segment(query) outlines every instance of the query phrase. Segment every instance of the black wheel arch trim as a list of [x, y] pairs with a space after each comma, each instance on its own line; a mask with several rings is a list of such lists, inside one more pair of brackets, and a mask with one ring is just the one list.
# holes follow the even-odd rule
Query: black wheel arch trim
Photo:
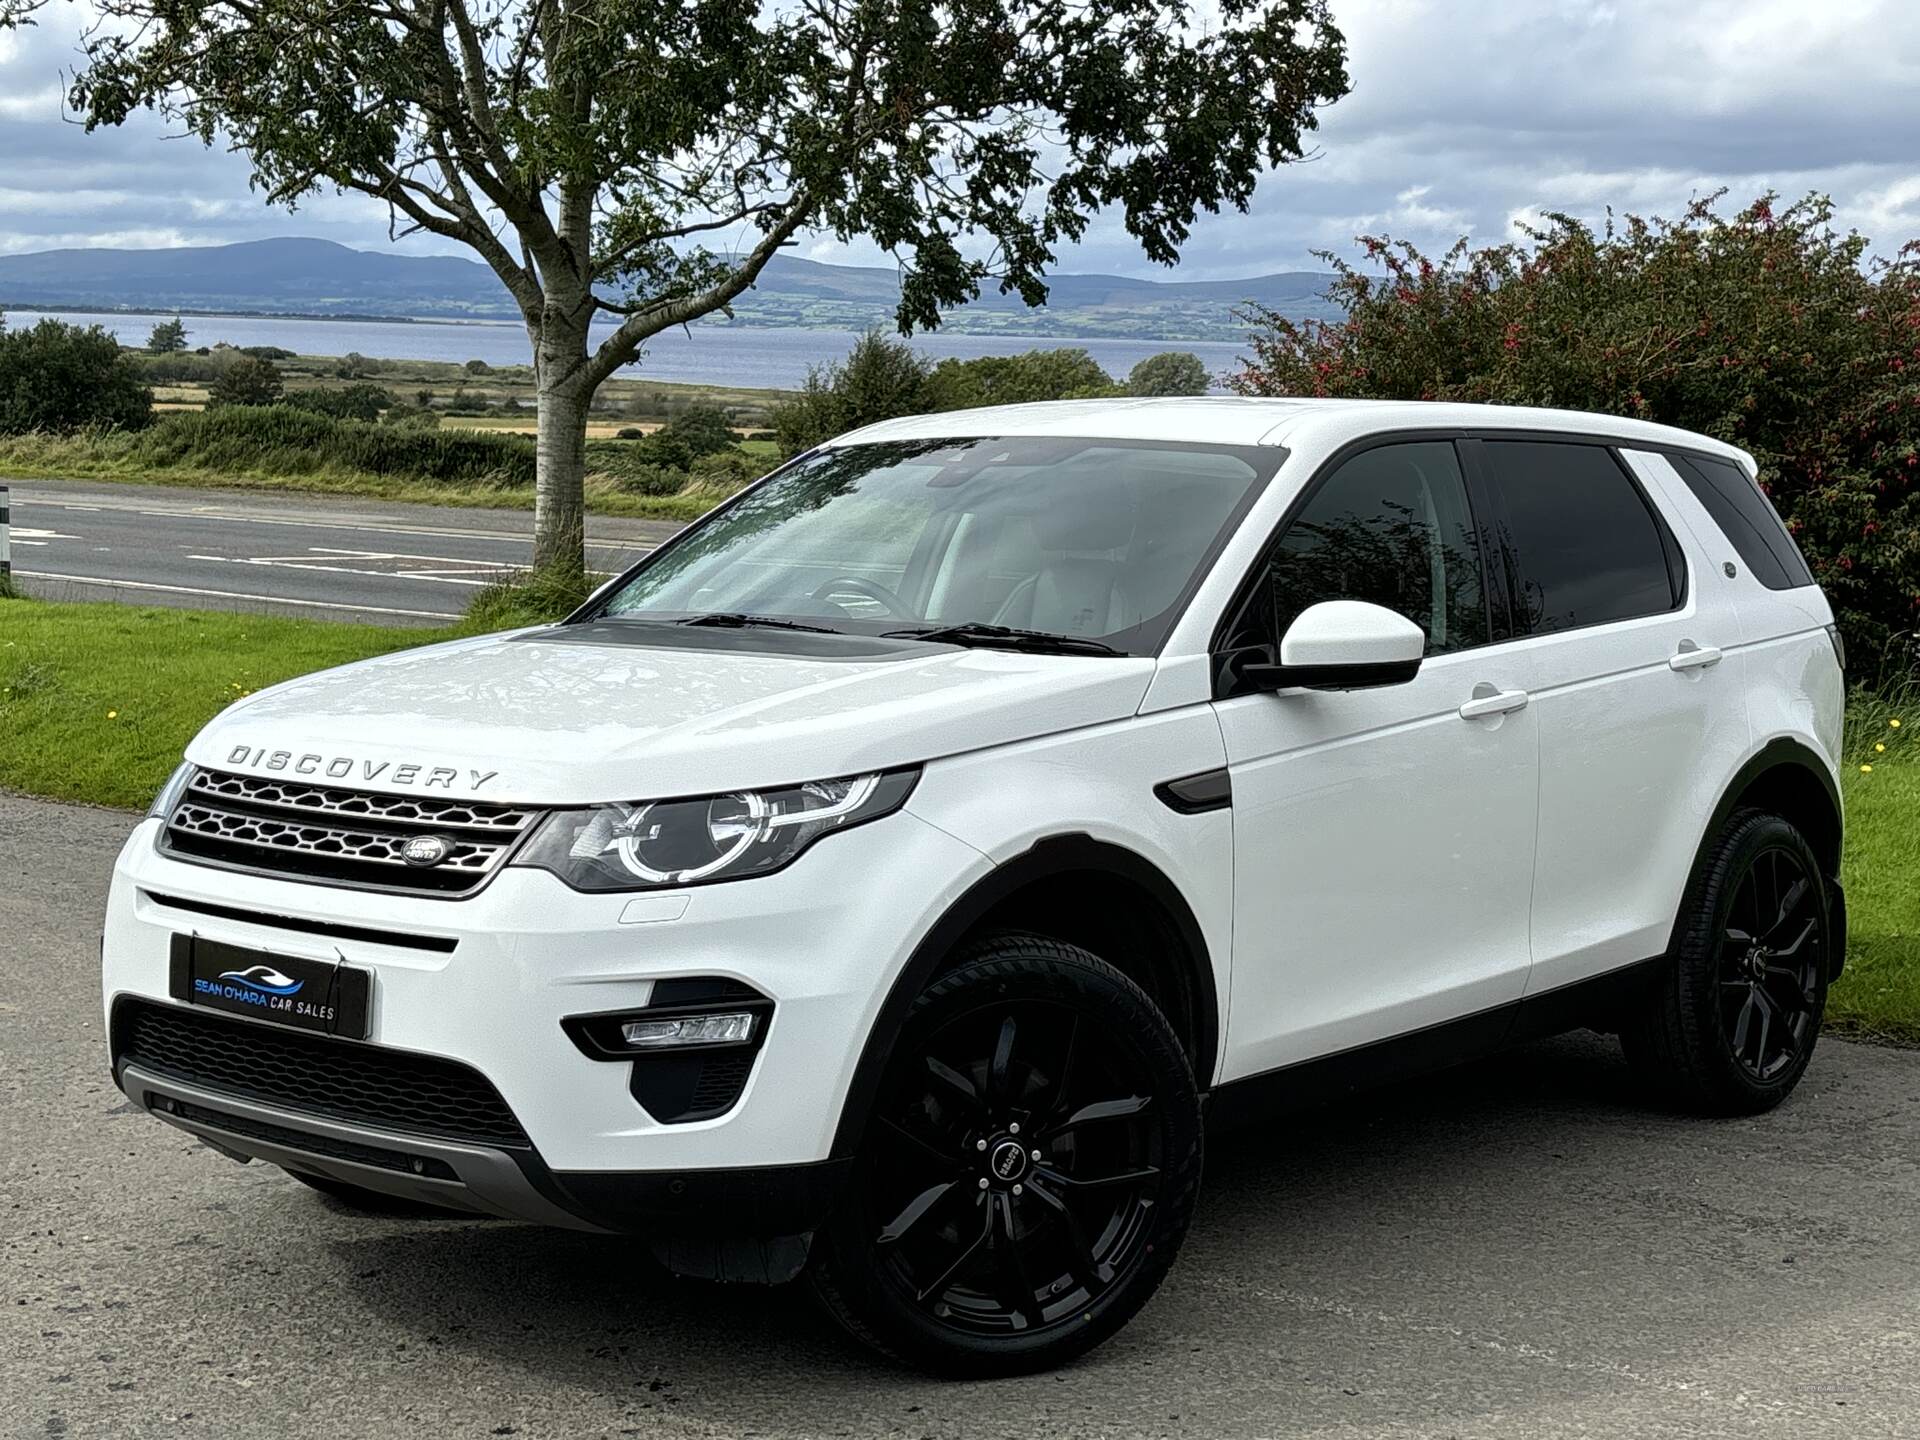
[[1159, 905], [1182, 938], [1194, 984], [1195, 1083], [1202, 1095], [1207, 1091], [1219, 1053], [1219, 1000], [1210, 951], [1195, 915], [1182, 893], [1157, 866], [1133, 850], [1080, 833], [1045, 838], [980, 878], [925, 932], [891, 986], [870, 1029], [846, 1095], [830, 1155], [835, 1159], [848, 1159], [857, 1152], [896, 1038], [912, 1005], [936, 973], [940, 963], [995, 906], [1035, 881], [1071, 873], [1104, 873], [1138, 885]]
[[[1769, 773], [1786, 768], [1812, 777], [1830, 808], [1833, 831], [1833, 849], [1831, 855], [1817, 855], [1825, 874], [1829, 903], [1829, 923], [1833, 933], [1831, 978], [1838, 978], [1844, 967], [1846, 906], [1839, 874], [1839, 861], [1844, 832], [1844, 812], [1837, 780], [1814, 748], [1791, 736], [1779, 736], [1767, 742], [1738, 769], [1725, 786], [1698, 843], [1689, 876], [1689, 888], [1713, 842], [1754, 784]], [[1680, 916], [1676, 913], [1667, 948], [1670, 954], [1677, 940]], [[1809, 836], [1810, 844], [1818, 837]]]

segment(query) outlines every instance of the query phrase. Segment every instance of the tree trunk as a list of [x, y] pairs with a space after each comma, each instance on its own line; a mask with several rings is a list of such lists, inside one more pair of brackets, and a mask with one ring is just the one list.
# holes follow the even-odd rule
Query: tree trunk
[[584, 495], [586, 415], [592, 393], [579, 383], [586, 364], [584, 332], [568, 346], [543, 338], [538, 358], [536, 399], [537, 417], [534, 568], [584, 570]]

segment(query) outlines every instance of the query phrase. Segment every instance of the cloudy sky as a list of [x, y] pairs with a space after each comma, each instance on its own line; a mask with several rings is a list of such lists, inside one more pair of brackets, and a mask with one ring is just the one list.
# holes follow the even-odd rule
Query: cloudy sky
[[[1596, 217], [1607, 209], [1674, 214], [1694, 195], [1726, 186], [1738, 202], [1764, 190], [1831, 193], [1844, 223], [1863, 230], [1883, 253], [1920, 234], [1920, 2], [1898, 0], [1332, 0], [1349, 40], [1353, 93], [1323, 113], [1316, 159], [1286, 168], [1265, 181], [1250, 213], [1203, 220], [1186, 251], [1183, 278], [1225, 278], [1315, 266], [1314, 249], [1349, 249], [1354, 234], [1385, 232], [1439, 248], [1465, 233], [1485, 242], [1511, 235], [1513, 219], [1547, 208]], [[88, 136], [63, 113], [61, 70], [73, 63], [79, 12], [56, 2], [33, 31], [0, 35], [0, 253], [79, 245], [147, 246], [214, 243], [284, 234], [319, 235], [364, 249], [386, 244], [385, 208], [364, 199], [315, 197], [294, 214], [268, 209], [249, 191], [244, 161], [164, 134], [157, 120]], [[1116, 223], [1100, 223], [1060, 269], [1153, 274]], [[801, 251], [818, 259], [878, 263], [877, 254], [821, 241]]]

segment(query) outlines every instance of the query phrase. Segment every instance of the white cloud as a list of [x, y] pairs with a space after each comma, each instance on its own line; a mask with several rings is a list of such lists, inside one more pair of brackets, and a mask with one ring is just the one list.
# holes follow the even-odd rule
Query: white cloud
[[[1349, 251], [1356, 233], [1384, 231], [1436, 250], [1465, 234], [1484, 244], [1514, 236], [1513, 222], [1561, 209], [1598, 222], [1608, 210], [1675, 215], [1695, 196], [1726, 187], [1733, 205], [1763, 191], [1831, 193], [1841, 225], [1861, 228], [1884, 254], [1920, 233], [1920, 3], [1909, 0], [1359, 0], [1331, 0], [1348, 42], [1354, 93], [1323, 113], [1313, 158], [1267, 177], [1248, 215], [1201, 217], [1185, 250], [1184, 276], [1219, 279], [1315, 265], [1313, 249]], [[293, 214], [267, 208], [247, 186], [245, 160], [186, 141], [163, 140], [158, 122], [142, 116], [123, 130], [87, 135], [60, 115], [61, 69], [73, 65], [78, 12], [53, 7], [36, 30], [0, 38], [0, 249], [30, 249], [77, 243], [214, 243], [269, 234], [313, 234], [371, 248], [387, 242], [385, 208], [363, 197], [315, 196]], [[1101, 216], [1059, 268], [1154, 275], [1116, 215]], [[810, 237], [794, 253], [821, 260], [887, 263], [871, 246]], [[446, 243], [416, 236], [402, 243], [410, 250], [447, 249]]]

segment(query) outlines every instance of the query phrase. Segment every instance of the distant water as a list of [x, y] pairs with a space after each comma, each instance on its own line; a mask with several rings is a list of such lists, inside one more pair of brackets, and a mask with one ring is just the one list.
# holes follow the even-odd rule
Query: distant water
[[[370, 357], [461, 362], [477, 358], [496, 365], [529, 363], [529, 345], [523, 328], [510, 322], [408, 322], [220, 316], [185, 316], [190, 348], [225, 342], [236, 346], [270, 345], [305, 354], [342, 355], [353, 351]], [[859, 336], [851, 331], [697, 326], [662, 334], [647, 343], [641, 363], [620, 372], [622, 377], [774, 388], [797, 388], [811, 365], [843, 359]], [[1194, 352], [1215, 376], [1234, 368], [1245, 347], [1227, 343], [944, 334], [915, 335], [910, 343], [930, 357], [966, 359], [1072, 346], [1086, 349], [1110, 374], [1122, 379], [1139, 360], [1168, 349]], [[66, 313], [53, 317], [80, 325], [101, 324], [130, 346], [144, 343], [153, 325], [170, 314]], [[8, 310], [8, 326], [27, 326], [42, 318], [40, 311]]]

